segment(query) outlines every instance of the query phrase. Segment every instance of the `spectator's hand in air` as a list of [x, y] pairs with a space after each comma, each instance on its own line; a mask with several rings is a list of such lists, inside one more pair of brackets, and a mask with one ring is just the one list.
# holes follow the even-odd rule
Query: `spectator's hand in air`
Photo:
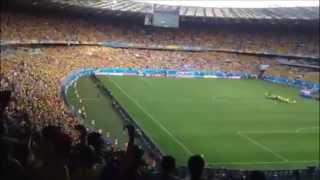
[[128, 130], [128, 134], [130, 139], [134, 138], [135, 136], [135, 130], [134, 126], [130, 125], [127, 125], [126, 127]]

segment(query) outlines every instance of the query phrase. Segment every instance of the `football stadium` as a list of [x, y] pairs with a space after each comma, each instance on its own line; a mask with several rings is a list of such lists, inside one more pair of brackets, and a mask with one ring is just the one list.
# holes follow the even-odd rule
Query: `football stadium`
[[243, 5], [236, 7], [229, 3], [224, 7], [222, 1], [212, 1], [214, 5], [204, 2], [189, 4], [160, 1], [104, 0], [11, 0], [1, 2], [1, 43], [0, 90], [1, 156], [0, 179], [9, 180], [123, 180], [270, 180], [318, 180], [320, 176], [320, 121], [319, 94], [320, 88], [319, 3], [287, 6], [243, 7], [247, 0], [234, 1]]

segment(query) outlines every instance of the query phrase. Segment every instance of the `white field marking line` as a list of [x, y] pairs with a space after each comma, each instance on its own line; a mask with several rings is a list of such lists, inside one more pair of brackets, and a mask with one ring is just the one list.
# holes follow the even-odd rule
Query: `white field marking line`
[[116, 82], [111, 79], [110, 79], [117, 87], [118, 89], [137, 105], [151, 120], [160, 126], [162, 130], [166, 132], [174, 141], [178, 144], [190, 155], [194, 154], [180, 141], [174, 136], [173, 135], [170, 131], [157, 120], [141, 106], [137, 101], [126, 93]]
[[297, 131], [291, 130], [279, 130], [277, 131], [240, 131], [237, 133], [252, 134], [270, 134], [274, 133], [283, 134], [287, 134], [291, 133], [293, 134], [300, 133], [304, 134], [303, 133], [309, 134], [310, 133], [316, 133], [314, 132], [300, 132], [296, 130]]
[[[147, 138], [150, 138], [153, 143], [155, 143], [156, 147], [158, 147], [159, 151], [163, 154], [165, 154], [160, 148], [160, 146], [155, 142], [157, 141], [153, 141], [155, 140], [150, 136]], [[126, 112], [132, 117], [133, 117], [130, 112]], [[138, 123], [140, 122], [135, 122], [137, 123], [140, 128], [142, 126]], [[112, 80], [110, 79], [109, 79], [110, 81]]]
[[272, 162], [274, 161], [266, 162], [208, 162], [207, 164], [217, 165], [221, 164], [222, 165], [234, 165], [232, 164], [236, 165], [238, 164], [241, 165], [246, 165], [255, 164], [253, 165], [262, 164], [287, 164], [294, 163], [298, 164], [311, 163], [319, 163], [320, 161], [318, 160], [312, 160], [308, 161], [291, 161], [285, 162], [281, 161], [281, 162], [276, 161]]
[[298, 133], [302, 131], [303, 130], [308, 130], [315, 129], [319, 129], [320, 127], [315, 126], [313, 127], [300, 128], [296, 129], [296, 131], [294, 132]]
[[269, 148], [266, 146], [261, 144], [255, 140], [244, 134], [240, 132], [237, 133], [237, 134], [242, 137], [246, 139], [252, 143], [267, 151], [271, 153], [276, 157], [286, 162], [289, 162], [289, 160], [288, 160], [284, 157], [277, 153], [273, 151]]

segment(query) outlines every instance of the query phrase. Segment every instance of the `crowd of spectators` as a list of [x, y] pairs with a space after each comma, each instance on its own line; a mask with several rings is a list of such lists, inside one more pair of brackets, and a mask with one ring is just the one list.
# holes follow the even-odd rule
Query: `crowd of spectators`
[[[274, 75], [280, 75], [292, 77], [296, 77], [300, 75], [298, 71], [294, 68], [288, 69], [274, 62], [264, 58], [257, 59], [251, 56], [222, 53], [191, 53], [168, 51], [138, 50], [128, 49], [116, 49], [100, 47], [70, 47], [25, 48], [16, 48], [2, 49], [1, 56], [2, 74], [14, 85], [15, 100], [10, 103], [10, 110], [22, 109], [28, 112], [40, 130], [42, 126], [63, 124], [67, 129], [77, 124], [77, 121], [70, 114], [61, 101], [59, 95], [59, 85], [61, 80], [71, 71], [85, 67], [123, 67], [146, 68], [165, 68], [182, 70], [189, 69], [241, 71], [256, 73], [258, 64], [272, 64], [267, 73]], [[306, 72], [302, 74], [304, 79], [318, 81], [318, 72]], [[46, 117], [45, 122], [42, 117]]]
[[150, 28], [125, 21], [121, 21], [108, 18], [99, 19], [92, 17], [77, 17], [66, 14], [55, 15], [31, 14], [5, 11], [1, 13], [1, 36], [2, 40], [18, 40], [22, 41], [35, 40], [48, 40], [92, 42], [111, 40], [122, 41], [144, 44], [177, 45], [185, 45], [208, 46], [230, 50], [248, 51], [262, 53], [266, 52], [287, 55], [314, 56], [319, 58], [319, 34], [316, 27], [307, 32], [288, 27], [275, 29], [263, 27], [257, 28], [251, 26], [247, 28], [235, 25], [223, 26], [218, 26], [210, 28], [182, 28], [176, 29], [154, 28]]
[[[37, 129], [26, 111], [19, 109], [14, 117], [8, 114], [8, 109], [12, 100], [16, 97], [8, 79], [1, 77], [1, 83], [8, 85], [0, 91], [0, 98], [1, 102], [0, 107], [0, 178], [4, 180], [111, 180], [180, 180], [184, 179], [197, 180], [205, 179], [205, 160], [199, 155], [192, 155], [188, 161], [188, 173], [183, 176], [178, 176], [175, 160], [172, 156], [163, 156], [161, 162], [157, 166], [157, 168], [146, 163], [143, 157], [144, 152], [140, 147], [135, 144], [136, 131], [134, 127], [130, 125], [126, 126], [129, 138], [126, 149], [122, 150], [115, 149], [113, 145], [106, 144], [103, 136], [97, 132], [88, 132], [84, 126], [80, 125], [73, 126], [74, 130], [78, 132], [77, 139], [73, 139], [62, 126], [54, 125], [46, 125], [41, 129]], [[265, 179], [264, 173], [258, 171], [254, 171], [241, 176], [237, 179], [261, 180]], [[217, 173], [209, 179], [215, 180], [223, 179], [224, 175]]]
[[[82, 47], [71, 46], [67, 47], [53, 47], [33, 48], [23, 47], [2, 49], [1, 54], [1, 89], [4, 90], [10, 89], [12, 93], [12, 97], [7, 107], [4, 112], [5, 121], [9, 130], [7, 135], [26, 142], [28, 137], [25, 133], [29, 132], [26, 128], [32, 126], [32, 132], [40, 132], [49, 127], [58, 127], [73, 143], [76, 144], [82, 139], [79, 132], [76, 128], [80, 124], [64, 105], [59, 96], [59, 86], [60, 82], [70, 71], [85, 67], [129, 67], [144, 68], [149, 67], [154, 68], [193, 69], [200, 69], [217, 70], [221, 69], [255, 71], [257, 64], [261, 64], [268, 60], [261, 59], [257, 60], [248, 56], [245, 61], [241, 61], [242, 57], [224, 53], [191, 53], [168, 51], [136, 50], [130, 49], [116, 49], [100, 47]], [[15, 152], [19, 158], [19, 162], [26, 165], [28, 159], [26, 155], [26, 150], [22, 148], [23, 153]], [[89, 153], [92, 151], [88, 147], [84, 147], [83, 153]], [[70, 176], [83, 176], [82, 171], [74, 171], [80, 174]], [[14, 130], [22, 124], [23, 130]], [[62, 138], [63, 143], [67, 139]], [[124, 156], [124, 152], [118, 152]], [[87, 158], [82, 161], [89, 161]], [[227, 61], [221, 60], [226, 58]], [[275, 68], [278, 65], [274, 64]]]

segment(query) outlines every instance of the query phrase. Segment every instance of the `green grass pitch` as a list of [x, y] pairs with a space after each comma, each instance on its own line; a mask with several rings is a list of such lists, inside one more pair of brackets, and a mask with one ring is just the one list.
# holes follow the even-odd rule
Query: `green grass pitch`
[[[319, 164], [319, 103], [313, 100], [309, 100], [298, 97], [299, 89], [258, 80], [197, 79], [156, 78], [136, 77], [116, 77], [100, 76], [98, 77], [130, 114], [153, 142], [158, 146], [163, 153], [173, 155], [180, 165], [185, 165], [188, 158], [192, 154], [202, 154], [210, 167], [219, 167], [249, 169], [287, 169], [296, 168]], [[121, 121], [110, 105], [110, 99], [100, 95], [92, 81], [87, 77], [83, 77], [78, 80], [76, 87], [71, 87], [68, 93], [69, 102], [77, 108], [80, 106], [74, 92], [76, 88], [82, 99], [88, 117], [85, 123], [97, 129], [103, 129], [104, 132], [109, 131], [112, 137], [118, 137], [122, 143], [126, 138], [122, 131]], [[297, 100], [297, 104], [287, 104], [267, 99], [264, 95], [267, 92]], [[91, 124], [93, 119], [95, 124]]]

